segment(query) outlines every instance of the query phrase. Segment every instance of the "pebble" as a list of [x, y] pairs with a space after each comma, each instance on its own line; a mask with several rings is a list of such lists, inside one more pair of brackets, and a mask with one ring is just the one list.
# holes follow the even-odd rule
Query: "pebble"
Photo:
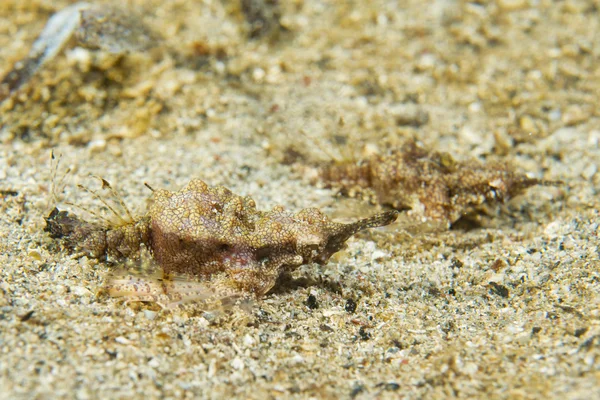
[[592, 179], [595, 174], [597, 173], [598, 167], [596, 164], [588, 164], [588, 165], [582, 172], [582, 177], [587, 180], [588, 180]]
[[526, 0], [497, 0], [496, 3], [500, 9], [507, 12], [521, 10], [527, 7], [528, 7], [528, 1]]
[[89, 142], [87, 146], [91, 153], [98, 153], [102, 152], [106, 149], [107, 145], [107, 144], [106, 140], [102, 139], [96, 139], [98, 140], [93, 140]]
[[231, 367], [235, 369], [240, 371], [243, 370], [245, 365], [243, 360], [241, 358], [237, 357], [231, 361]]
[[143, 312], [146, 318], [151, 321], [155, 319], [157, 315], [158, 314], [154, 311], [150, 310], [144, 310]]
[[253, 347], [256, 343], [255, 339], [250, 335], [248, 334], [244, 336], [243, 341], [243, 342], [246, 347]]

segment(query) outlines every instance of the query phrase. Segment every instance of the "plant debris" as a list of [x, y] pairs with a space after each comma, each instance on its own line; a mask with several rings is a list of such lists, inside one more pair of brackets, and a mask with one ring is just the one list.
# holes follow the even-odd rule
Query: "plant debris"
[[[117, 223], [97, 223], [83, 221], [73, 214], [54, 208], [47, 218], [45, 230], [54, 238], [61, 239], [68, 248], [80, 251], [94, 258], [121, 261], [140, 258], [144, 247], [148, 249], [154, 260], [163, 271], [163, 278], [130, 277], [114, 281], [108, 292], [117, 295], [125, 295], [142, 300], [156, 300], [156, 294], [184, 290], [173, 288], [183, 279], [172, 279], [173, 276], [201, 279], [203, 283], [193, 287], [183, 285], [185, 290], [203, 298], [213, 291], [208, 287], [219, 288], [221, 292], [249, 293], [259, 297], [268, 292], [275, 284], [281, 273], [293, 270], [301, 265], [311, 263], [326, 264], [331, 256], [345, 247], [345, 242], [353, 235], [361, 230], [388, 225], [396, 220], [398, 212], [390, 211], [347, 224], [333, 222], [317, 208], [308, 208], [294, 214], [278, 206], [269, 211], [258, 211], [250, 196], [242, 197], [223, 187], [210, 187], [202, 181], [195, 179], [178, 192], [159, 190], [153, 192], [153, 202], [146, 215], [138, 219], [132, 218], [130, 212]], [[103, 188], [115, 193], [107, 181], [102, 180]], [[97, 193], [87, 189], [98, 199]]]
[[432, 221], [445, 223], [449, 227], [462, 217], [476, 211], [477, 207], [485, 204], [501, 203], [519, 194], [534, 185], [554, 185], [559, 182], [530, 178], [512, 170], [508, 165], [497, 163], [485, 164], [476, 160], [458, 162], [449, 153], [426, 150], [412, 141], [385, 155], [374, 155], [366, 159], [358, 161], [333, 162], [320, 169], [320, 178], [326, 187], [338, 189], [341, 194], [351, 197], [364, 197], [375, 203], [389, 205], [398, 210], [409, 210]]
[[141, 22], [141, 17], [132, 15], [129, 10], [96, 6], [83, 2], [79, 2], [66, 7], [53, 15], [48, 21], [26, 57], [15, 63], [13, 67], [5, 76], [0, 83], [0, 103], [6, 100], [21, 87], [29, 82], [39, 69], [58, 55], [74, 36], [77, 45], [92, 49], [98, 49], [115, 54], [121, 54], [136, 51], [144, 51], [156, 45], [158, 41], [157, 35]]

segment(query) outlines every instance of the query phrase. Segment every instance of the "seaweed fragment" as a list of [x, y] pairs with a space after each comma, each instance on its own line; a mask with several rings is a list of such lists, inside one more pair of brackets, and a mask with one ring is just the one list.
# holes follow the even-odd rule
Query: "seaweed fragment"
[[[389, 211], [347, 224], [333, 222], [317, 208], [309, 208], [296, 213], [289, 212], [278, 206], [269, 211], [258, 211], [252, 198], [239, 196], [223, 187], [210, 187], [202, 181], [195, 179], [177, 193], [159, 189], [153, 192], [153, 201], [146, 215], [140, 218], [112, 225], [87, 222], [68, 212], [54, 208], [46, 219], [46, 230], [53, 238], [60, 239], [68, 248], [80, 251], [94, 258], [122, 261], [142, 258], [143, 249], [147, 248], [153, 260], [161, 268], [163, 276], [159, 279], [140, 276], [118, 277], [109, 286], [109, 293], [149, 300], [166, 291], [188, 292], [199, 298], [218, 288], [220, 293], [245, 293], [260, 297], [272, 288], [281, 274], [308, 263], [326, 264], [331, 256], [345, 247], [345, 243], [353, 234], [366, 229], [387, 225], [397, 220], [397, 211]], [[192, 277], [198, 283], [189, 287], [176, 286], [174, 281], [185, 281], [180, 277]]]
[[535, 185], [555, 185], [559, 182], [531, 178], [514, 171], [507, 164], [495, 163], [485, 164], [476, 160], [457, 162], [449, 153], [427, 150], [411, 141], [385, 155], [376, 154], [359, 161], [337, 161], [320, 168], [320, 179], [326, 187], [338, 189], [341, 194], [351, 197], [364, 196], [373, 202], [388, 205], [398, 210], [409, 210], [432, 221], [445, 223], [449, 227], [463, 217], [475, 211], [480, 205], [501, 203], [523, 192], [528, 188]]
[[115, 8], [100, 7], [84, 2], [79, 2], [66, 7], [51, 16], [26, 57], [15, 63], [11, 69], [0, 82], [0, 103], [6, 100], [21, 87], [29, 82], [41, 67], [56, 57], [74, 37], [77, 45], [92, 49], [98, 49], [115, 54], [121, 54], [136, 51], [143, 51], [156, 45], [158, 41], [158, 36], [142, 23], [140, 17], [133, 16], [131, 12]]

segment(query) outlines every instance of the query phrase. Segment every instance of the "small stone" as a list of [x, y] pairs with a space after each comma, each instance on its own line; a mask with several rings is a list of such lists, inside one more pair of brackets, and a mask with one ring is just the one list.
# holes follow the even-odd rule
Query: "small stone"
[[597, 172], [598, 168], [599, 167], [595, 164], [589, 164], [582, 172], [581, 174], [583, 178], [587, 180], [591, 180]]
[[39, 251], [35, 250], [31, 250], [28, 252], [28, 256], [33, 259], [37, 261], [42, 261], [42, 256]]
[[83, 296], [90, 295], [92, 294], [88, 288], [81, 286], [74, 286], [69, 288], [72, 293], [78, 296]]
[[586, 121], [590, 118], [590, 114], [581, 107], [576, 105], [570, 105], [565, 111], [562, 116], [562, 121], [565, 125], [570, 126], [576, 125], [582, 123]]
[[520, 128], [526, 133], [532, 134], [537, 132], [537, 128], [534, 120], [530, 116], [526, 115], [520, 117], [519, 122]]
[[244, 345], [247, 347], [253, 347], [256, 343], [255, 339], [249, 334], [248, 334], [244, 336], [243, 341]]
[[148, 320], [152, 321], [156, 318], [157, 314], [157, 312], [150, 310], [145, 310], [143, 311], [145, 316]]
[[509, 296], [509, 291], [506, 287], [502, 285], [492, 281], [493, 282], [489, 282], [490, 290], [492, 292], [504, 298], [508, 298]]
[[305, 303], [308, 308], [312, 310], [320, 308], [317, 300], [315, 296], [311, 294], [310, 294], [307, 299]]
[[237, 357], [231, 361], [231, 367], [234, 369], [239, 371], [243, 370], [245, 366], [244, 362], [241, 358]]
[[130, 343], [131, 342], [127, 339], [121, 336], [119, 336], [114, 339], [117, 343], [125, 345]]
[[98, 140], [93, 140], [89, 142], [87, 146], [91, 153], [96, 153], [102, 152], [106, 149], [107, 145], [107, 144], [106, 140], [102, 139], [96, 139]]
[[584, 335], [589, 329], [589, 327], [581, 327], [583, 328], [579, 328], [575, 329], [574, 333], [573, 334], [574, 336], [579, 338], [580, 337]]
[[255, 68], [252, 73], [252, 77], [254, 81], [258, 82], [262, 82], [264, 79], [266, 74], [265, 71], [261, 68]]
[[526, 0], [497, 0], [496, 3], [501, 10], [507, 12], [515, 11], [524, 9], [524, 8], [528, 7], [528, 1]]
[[390, 391], [396, 391], [400, 389], [400, 385], [394, 382], [388, 382], [390, 383], [386, 383], [384, 387], [385, 387], [385, 390]]
[[371, 339], [371, 334], [364, 328], [366, 327], [360, 327], [359, 332], [359, 336], [362, 341], [366, 341]]
[[160, 362], [157, 357], [153, 357], [148, 363], [148, 367], [149, 366], [152, 368], [158, 368], [160, 366]]
[[346, 312], [350, 313], [354, 313], [356, 311], [357, 307], [357, 303], [352, 299], [347, 299], [346, 303], [344, 309], [345, 307]]
[[376, 250], [372, 253], [371, 257], [372, 261], [376, 261], [385, 259], [389, 257], [388, 253], [384, 251], [380, 250]]

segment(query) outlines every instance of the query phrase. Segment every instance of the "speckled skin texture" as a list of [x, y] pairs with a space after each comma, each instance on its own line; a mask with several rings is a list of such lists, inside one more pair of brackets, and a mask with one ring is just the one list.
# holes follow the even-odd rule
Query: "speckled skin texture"
[[78, 249], [94, 258], [114, 260], [123, 260], [129, 257], [138, 257], [140, 246], [149, 244], [149, 219], [145, 217], [131, 223], [120, 226], [106, 226], [101, 224], [82, 221], [76, 215], [54, 208], [46, 219], [46, 226], [44, 230], [50, 233], [51, 237], [58, 239], [62, 239], [66, 246], [72, 249]]
[[400, 210], [411, 209], [418, 215], [422, 215], [431, 220], [445, 223], [449, 226], [462, 217], [474, 211], [476, 207], [486, 203], [492, 204], [505, 201], [522, 192], [533, 185], [554, 183], [531, 178], [512, 170], [506, 165], [496, 163], [486, 164], [473, 160], [462, 162], [455, 161], [449, 153], [429, 151], [412, 142], [408, 142], [400, 148], [392, 150], [389, 154], [377, 155], [359, 162], [334, 163], [321, 169], [321, 177], [327, 186], [340, 189], [341, 193], [352, 197], [362, 195], [382, 204], [386, 204]]
[[281, 207], [276, 207], [267, 212], [257, 211], [254, 201], [249, 197], [240, 197], [223, 187], [210, 188], [201, 180], [193, 180], [176, 194], [165, 190], [155, 192], [153, 204], [149, 212], [151, 220], [151, 242], [155, 258], [167, 274], [171, 272], [208, 277], [216, 273], [225, 272], [236, 287], [261, 296], [272, 288], [277, 278], [283, 271], [294, 269], [300, 265], [313, 262], [325, 264], [333, 254], [343, 248], [346, 240], [359, 230], [388, 224], [396, 220], [396, 213], [385, 213], [350, 224], [333, 223], [317, 209], [309, 208], [294, 214], [286, 211]]
[[141, 245], [148, 247], [166, 277], [173, 274], [196, 277], [210, 280], [216, 276], [225, 279], [233, 288], [259, 296], [263, 295], [273, 287], [281, 273], [292, 270], [301, 265], [311, 263], [325, 264], [333, 254], [342, 249], [349, 238], [358, 231], [392, 223], [398, 215], [395, 211], [386, 212], [348, 224], [332, 222], [316, 208], [308, 208], [294, 214], [278, 206], [267, 212], [257, 210], [255, 203], [249, 196], [241, 197], [222, 186], [212, 188], [202, 181], [195, 179], [178, 192], [163, 190], [154, 191], [152, 206], [145, 217], [122, 226], [110, 227], [84, 222], [69, 213], [55, 209], [46, 220], [46, 230], [55, 238], [63, 238], [69, 248], [78, 248], [93, 257], [124, 261], [129, 258], [138, 258]]

